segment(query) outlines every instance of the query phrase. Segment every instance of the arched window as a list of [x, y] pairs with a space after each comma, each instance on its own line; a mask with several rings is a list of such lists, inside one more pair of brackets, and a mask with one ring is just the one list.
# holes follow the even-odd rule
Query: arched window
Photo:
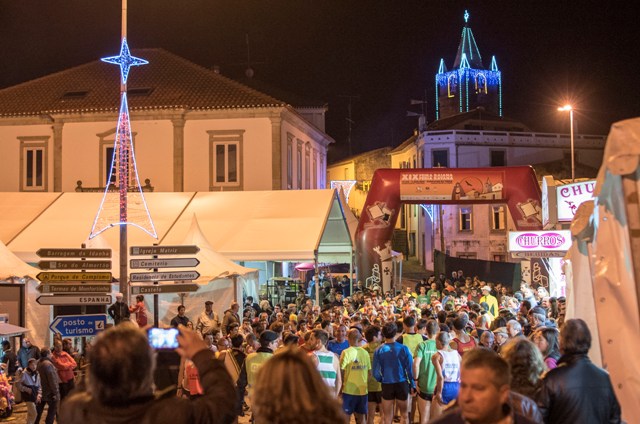
[[487, 87], [487, 80], [485, 75], [481, 73], [476, 75], [475, 82], [475, 87], [476, 93], [479, 93], [484, 92], [484, 94], [488, 94]]
[[448, 78], [448, 97], [454, 97], [457, 92], [457, 81], [456, 76], [455, 74], [451, 74]]

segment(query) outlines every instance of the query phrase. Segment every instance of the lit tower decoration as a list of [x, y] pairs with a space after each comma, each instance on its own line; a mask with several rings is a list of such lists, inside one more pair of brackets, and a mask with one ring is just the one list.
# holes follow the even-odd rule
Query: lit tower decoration
[[465, 10], [464, 18], [465, 22], [453, 69], [449, 72], [442, 58], [435, 78], [436, 90], [436, 120], [482, 107], [487, 111], [502, 117], [502, 86], [501, 73], [498, 69], [495, 56], [492, 57], [490, 69], [485, 69], [480, 53], [471, 29], [468, 25], [469, 13]]
[[127, 265], [128, 261], [127, 242], [127, 225], [132, 225], [141, 229], [157, 240], [157, 234], [145, 201], [137, 170], [132, 137], [127, 96], [127, 80], [131, 66], [147, 65], [146, 60], [131, 56], [126, 39], [126, 0], [123, 0], [123, 27], [120, 54], [112, 57], [102, 58], [104, 62], [119, 65], [121, 73], [120, 96], [120, 105], [112, 161], [107, 185], [89, 237], [92, 238], [111, 227], [119, 226], [120, 232], [120, 290], [128, 301], [129, 291]]

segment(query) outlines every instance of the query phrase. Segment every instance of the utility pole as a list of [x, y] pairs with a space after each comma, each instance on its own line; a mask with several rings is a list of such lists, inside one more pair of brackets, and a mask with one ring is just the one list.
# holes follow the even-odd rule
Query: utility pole
[[346, 120], [348, 127], [348, 135], [347, 139], [348, 145], [348, 155], [352, 157], [352, 128], [355, 122], [352, 118], [352, 109], [353, 101], [361, 99], [359, 95], [339, 95], [340, 98], [346, 98], [348, 101], [347, 109], [348, 113]]

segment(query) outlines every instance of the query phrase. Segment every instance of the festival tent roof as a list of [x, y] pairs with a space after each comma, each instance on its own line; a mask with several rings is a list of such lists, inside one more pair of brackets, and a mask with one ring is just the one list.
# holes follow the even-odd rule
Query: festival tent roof
[[198, 192], [161, 243], [168, 245], [177, 244], [181, 242], [190, 225], [190, 216], [197, 214], [200, 227], [215, 250], [228, 258], [244, 261], [267, 260], [302, 261], [313, 260], [316, 253], [320, 262], [350, 262], [352, 245], [342, 208], [336, 190], [307, 190], [281, 191], [231, 192]]
[[228, 259], [214, 250], [211, 245], [202, 232], [195, 214], [192, 216], [191, 226], [181, 245], [196, 245], [201, 249], [195, 256], [200, 262], [197, 269], [201, 277], [193, 281], [202, 284], [206, 284], [213, 280], [233, 277], [236, 276], [245, 276], [249, 274], [257, 274], [258, 269], [244, 267]]
[[19, 336], [25, 333], [30, 331], [29, 329], [15, 325], [3, 322], [0, 322], [0, 337], [6, 337]]
[[[240, 261], [271, 260], [300, 261], [313, 260], [317, 253], [319, 262], [347, 262], [351, 260], [352, 245], [343, 210], [335, 190], [304, 190], [287, 191], [167, 193], [144, 193], [159, 239], [154, 239], [140, 229], [130, 226], [128, 232], [128, 246], [170, 245], [182, 244], [189, 232], [193, 215], [197, 215], [200, 229], [214, 250], [229, 259]], [[23, 260], [30, 262], [38, 262], [36, 251], [41, 248], [77, 248], [86, 241], [102, 198], [102, 193], [63, 193], [52, 201], [42, 201], [34, 193], [0, 193], [0, 200], [10, 196], [13, 203], [21, 205], [31, 202], [38, 204], [40, 209], [30, 205], [31, 217], [24, 216], [21, 208], [7, 208], [0, 218], [1, 228], [9, 221], [14, 228], [15, 236], [5, 239], [0, 232], [0, 240], [5, 242], [10, 250]], [[101, 234], [107, 244], [115, 249], [119, 248], [119, 231], [113, 228]], [[112, 259], [116, 270], [117, 256], [115, 250]], [[49, 200], [52, 193], [40, 193]]]
[[27, 264], [8, 249], [4, 243], [0, 240], [0, 281], [14, 277], [29, 277], [34, 278], [41, 271]]

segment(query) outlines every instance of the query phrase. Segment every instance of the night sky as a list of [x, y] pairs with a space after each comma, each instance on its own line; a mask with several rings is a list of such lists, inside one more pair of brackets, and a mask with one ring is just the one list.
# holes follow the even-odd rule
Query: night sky
[[[427, 98], [427, 121], [434, 120], [434, 77], [441, 57], [451, 69], [462, 30], [464, 9], [469, 9], [471, 26], [486, 68], [494, 54], [503, 76], [504, 115], [521, 120], [536, 131], [568, 131], [568, 118], [555, 109], [568, 98], [575, 104], [578, 133], [606, 134], [612, 122], [640, 115], [640, 28], [636, 1], [518, 1], [390, 0], [129, 0], [128, 37], [131, 48], [163, 48], [206, 67], [220, 66], [222, 74], [236, 79], [242, 76], [247, 65], [245, 34], [249, 34], [252, 66], [256, 78], [287, 91], [328, 104], [327, 131], [337, 142], [329, 156], [331, 160], [346, 156], [348, 96], [352, 96], [353, 153], [388, 145], [396, 146], [411, 135], [418, 118], [406, 116], [408, 111], [420, 112], [420, 106], [410, 106], [410, 99]], [[3, 88], [119, 52], [121, 0], [0, 0], [0, 84]]]

